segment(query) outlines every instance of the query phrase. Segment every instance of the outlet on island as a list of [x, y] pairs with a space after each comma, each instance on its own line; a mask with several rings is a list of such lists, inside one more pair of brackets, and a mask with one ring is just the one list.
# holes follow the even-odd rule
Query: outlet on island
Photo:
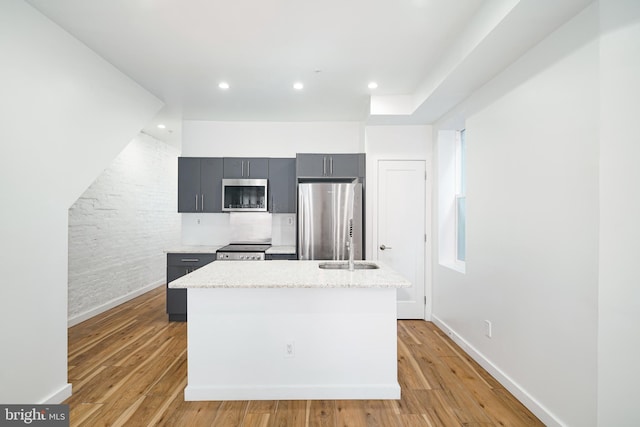
[[287, 341], [285, 347], [285, 357], [289, 358], [293, 358], [295, 355], [295, 342], [293, 341]]

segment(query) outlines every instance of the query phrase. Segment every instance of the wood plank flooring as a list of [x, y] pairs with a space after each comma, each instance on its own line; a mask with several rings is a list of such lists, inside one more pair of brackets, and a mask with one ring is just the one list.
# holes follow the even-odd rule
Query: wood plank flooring
[[202, 426], [229, 427], [409, 427], [465, 426], [474, 427], [503, 426], [543, 426], [541, 422], [494, 379], [429, 321], [398, 321], [398, 367], [402, 396], [401, 400], [293, 401], [236, 401], [184, 402], [183, 393], [187, 378], [186, 341], [186, 324], [166, 321], [164, 286], [150, 292], [69, 329], [69, 380], [73, 386], [73, 394], [65, 403], [70, 404], [70, 422], [72, 426]]

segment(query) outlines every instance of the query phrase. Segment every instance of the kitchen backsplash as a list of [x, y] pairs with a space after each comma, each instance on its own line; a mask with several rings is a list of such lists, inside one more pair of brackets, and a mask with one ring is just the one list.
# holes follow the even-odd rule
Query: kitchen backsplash
[[[229, 243], [233, 240], [232, 226], [230, 222], [230, 214], [224, 213], [182, 213], [182, 244], [186, 246], [195, 245], [225, 245]], [[272, 224], [271, 230], [272, 236], [272, 245], [295, 245], [296, 231], [296, 218], [295, 214], [261, 214], [271, 216]], [[241, 212], [235, 215], [242, 215]], [[246, 213], [246, 215], [251, 215], [251, 213]]]
[[296, 214], [273, 214], [272, 233], [272, 245], [296, 245]]

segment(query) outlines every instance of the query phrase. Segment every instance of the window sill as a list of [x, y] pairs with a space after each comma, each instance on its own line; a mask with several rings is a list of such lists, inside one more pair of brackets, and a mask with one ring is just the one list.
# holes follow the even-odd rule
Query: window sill
[[440, 265], [460, 273], [462, 274], [466, 274], [466, 264], [465, 262], [457, 261], [449, 261], [447, 262], [440, 262]]

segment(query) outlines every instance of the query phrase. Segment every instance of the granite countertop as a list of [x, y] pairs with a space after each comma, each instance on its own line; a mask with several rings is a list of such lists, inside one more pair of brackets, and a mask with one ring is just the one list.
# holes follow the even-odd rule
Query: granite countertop
[[[212, 246], [204, 245], [194, 245], [192, 246], [180, 246], [169, 249], [165, 249], [164, 253], [171, 254], [186, 254], [215, 253], [219, 249], [227, 245], [216, 245]], [[290, 255], [296, 253], [296, 249], [295, 245], [290, 246], [288, 245], [276, 245], [267, 249], [266, 253], [271, 254], [279, 254]]]
[[[321, 269], [317, 266], [324, 261], [293, 261], [223, 261], [211, 263], [170, 283], [169, 288], [399, 288], [410, 287], [411, 283], [402, 276], [384, 264], [376, 261], [381, 268], [377, 269], [353, 271]], [[355, 261], [359, 263], [368, 261]]]
[[266, 254], [296, 254], [296, 246], [294, 245], [274, 245], [276, 246], [271, 246], [266, 252]]
[[[219, 249], [227, 245], [215, 245], [211, 246], [207, 245], [193, 245], [191, 246], [183, 246], [171, 248], [164, 251], [166, 253], [215, 253]], [[296, 254], [296, 245], [276, 245], [270, 247], [266, 252], [266, 254]]]
[[183, 246], [171, 248], [164, 251], [166, 253], [215, 253], [219, 249], [225, 245], [216, 245], [212, 246], [204, 245], [194, 245], [192, 246]]

